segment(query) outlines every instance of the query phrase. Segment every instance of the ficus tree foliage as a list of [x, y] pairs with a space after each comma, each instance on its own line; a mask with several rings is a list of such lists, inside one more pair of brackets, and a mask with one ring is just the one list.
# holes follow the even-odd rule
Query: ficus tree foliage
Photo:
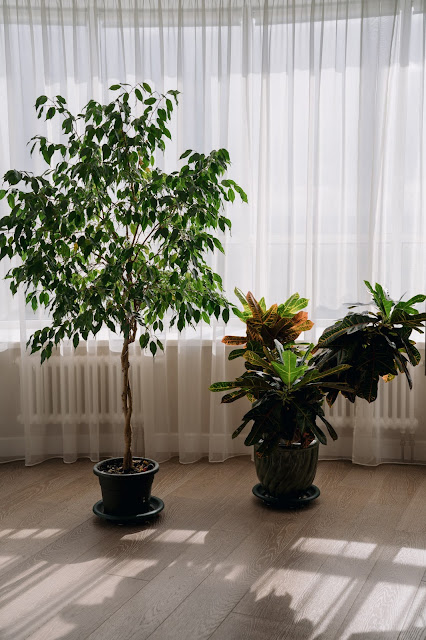
[[215, 150], [207, 155], [189, 150], [182, 154], [182, 166], [168, 175], [155, 165], [156, 155], [162, 152], [171, 136], [168, 126], [174, 106], [178, 104], [178, 92], [173, 90], [160, 95], [145, 82], [134, 87], [122, 83], [109, 87], [118, 96], [106, 105], [91, 99], [77, 116], [69, 110], [65, 99], [58, 95], [52, 99], [40, 95], [35, 104], [38, 118], [61, 118], [62, 140], [56, 144], [39, 135], [32, 138], [32, 152], [38, 149], [48, 167], [40, 176], [27, 171], [9, 170], [4, 177], [6, 189], [0, 190], [0, 198], [6, 198], [11, 211], [0, 220], [0, 258], [19, 256], [19, 264], [8, 271], [12, 293], [23, 285], [27, 301], [35, 311], [40, 304], [49, 310], [50, 324], [32, 335], [27, 343], [32, 352], [41, 351], [41, 362], [50, 357], [56, 346], [65, 338], [71, 339], [75, 347], [105, 326], [122, 335], [122, 399], [125, 427], [124, 471], [130, 471], [132, 464], [131, 437], [132, 396], [129, 379], [129, 346], [138, 336], [141, 348], [149, 347], [153, 355], [163, 346], [155, 334], [164, 330], [166, 313], [177, 330], [221, 314], [226, 323], [229, 316], [229, 304], [224, 296], [220, 276], [206, 264], [206, 253], [223, 249], [217, 234], [232, 225], [224, 213], [224, 203], [234, 201], [236, 193], [246, 202], [245, 192], [232, 180], [222, 178], [230, 163], [226, 149]]

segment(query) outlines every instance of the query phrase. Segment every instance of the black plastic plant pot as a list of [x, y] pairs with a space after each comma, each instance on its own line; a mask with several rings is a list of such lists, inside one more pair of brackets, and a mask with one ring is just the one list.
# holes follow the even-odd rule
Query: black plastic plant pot
[[[126, 474], [122, 473], [112, 473], [107, 470], [113, 466], [122, 464], [123, 458], [110, 458], [96, 464], [93, 469], [94, 474], [99, 478], [102, 494], [102, 501], [95, 506], [95, 514], [110, 520], [121, 519], [131, 519], [143, 516], [153, 515], [153, 497], [151, 497], [151, 489], [154, 477], [159, 469], [159, 465], [156, 461], [146, 458], [134, 458], [136, 462], [144, 460], [149, 463], [152, 468], [146, 471]], [[163, 502], [156, 499], [155, 509], [156, 513], [159, 511], [157, 502]]]

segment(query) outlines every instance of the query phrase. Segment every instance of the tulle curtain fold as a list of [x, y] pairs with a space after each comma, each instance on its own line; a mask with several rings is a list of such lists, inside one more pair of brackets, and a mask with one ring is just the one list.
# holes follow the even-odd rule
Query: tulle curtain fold
[[[362, 280], [380, 281], [397, 297], [426, 290], [425, 150], [426, 146], [425, 68], [426, 4], [424, 0], [104, 0], [4, 0], [0, 10], [0, 174], [13, 167], [40, 172], [45, 168], [39, 158], [30, 158], [27, 142], [36, 132], [57, 139], [61, 132], [55, 121], [38, 121], [33, 106], [38, 95], [63, 95], [75, 111], [92, 98], [102, 101], [112, 99], [107, 87], [116, 82], [150, 82], [159, 92], [177, 88], [181, 93], [171, 130], [173, 142], [159, 162], [167, 171], [177, 168], [179, 155], [189, 147], [202, 152], [226, 146], [232, 159], [231, 176], [247, 191], [249, 205], [237, 203], [227, 211], [233, 223], [233, 233], [223, 239], [226, 255], [216, 256], [211, 264], [221, 273], [227, 293], [232, 298], [235, 285], [271, 302], [283, 300], [296, 291], [310, 299], [309, 313], [316, 326], [305, 339], [310, 340], [345, 312], [344, 302], [368, 301]], [[57, 454], [69, 462], [83, 455], [93, 458], [121, 452], [119, 392], [119, 339], [106, 333], [75, 352], [66, 344], [43, 369], [24, 349], [30, 333], [45, 320], [24, 307], [23, 294], [12, 300], [6, 283], [0, 280], [0, 439], [3, 459], [25, 456], [28, 465]], [[220, 342], [226, 328], [216, 323], [180, 335], [165, 335], [166, 351], [155, 359], [134, 349], [132, 371], [136, 402], [134, 426], [137, 452], [162, 460], [178, 453], [182, 462], [192, 462], [206, 455], [214, 462], [247, 451], [241, 441], [229, 438], [245, 408], [240, 403], [224, 408], [208, 389], [209, 384], [238, 372], [238, 361], [227, 364], [225, 347]], [[425, 379], [418, 367], [414, 391], [407, 397], [402, 382], [386, 392], [380, 407], [340, 408], [334, 412], [341, 438], [322, 453], [329, 457], [349, 457], [366, 465], [386, 461], [426, 461]], [[231, 331], [244, 331], [237, 320]], [[0, 216], [8, 213], [2, 200]], [[0, 262], [0, 276], [8, 267]]]

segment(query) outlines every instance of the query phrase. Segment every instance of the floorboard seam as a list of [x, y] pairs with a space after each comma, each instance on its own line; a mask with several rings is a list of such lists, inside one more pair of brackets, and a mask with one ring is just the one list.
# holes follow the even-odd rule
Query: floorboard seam
[[[189, 597], [197, 589], [214, 573], [214, 567], [211, 572], [189, 593], [187, 595], [169, 614], [156, 628], [145, 640], [149, 640], [152, 636], [162, 624], [164, 624], [174, 611], [184, 604]], [[226, 559], [236, 550], [232, 549], [227, 556], [222, 559], [222, 562], [226, 561]], [[243, 543], [251, 533], [247, 533], [247, 535], [241, 540], [239, 544]], [[215, 633], [218, 627], [222, 624], [223, 619], [216, 627], [212, 633]]]

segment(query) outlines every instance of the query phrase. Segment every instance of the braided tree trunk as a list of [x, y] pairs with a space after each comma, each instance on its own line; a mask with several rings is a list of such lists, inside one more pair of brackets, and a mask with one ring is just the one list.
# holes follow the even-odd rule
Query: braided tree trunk
[[132, 467], [132, 432], [131, 419], [133, 407], [131, 388], [129, 378], [129, 370], [130, 366], [129, 359], [129, 345], [135, 341], [137, 328], [136, 324], [133, 320], [130, 326], [129, 336], [124, 339], [121, 355], [122, 379], [122, 406], [124, 417], [124, 440], [125, 446], [123, 458], [123, 469], [124, 473], [129, 472]]

